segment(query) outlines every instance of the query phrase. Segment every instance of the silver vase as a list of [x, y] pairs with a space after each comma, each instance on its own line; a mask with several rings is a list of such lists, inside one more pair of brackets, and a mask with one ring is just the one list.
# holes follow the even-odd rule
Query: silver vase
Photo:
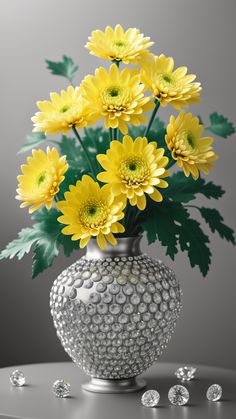
[[165, 348], [174, 330], [181, 306], [181, 290], [178, 282], [172, 270], [159, 261], [151, 258], [141, 252], [140, 247], [140, 237], [119, 238], [116, 248], [108, 245], [105, 251], [100, 250], [94, 239], [89, 242], [86, 255], [61, 273], [55, 281], [50, 294], [50, 306], [57, 334], [65, 350], [76, 364], [82, 368], [91, 377], [91, 381], [83, 386], [85, 390], [97, 392], [125, 392], [137, 390], [145, 386], [144, 382], [136, 378], [156, 361]]

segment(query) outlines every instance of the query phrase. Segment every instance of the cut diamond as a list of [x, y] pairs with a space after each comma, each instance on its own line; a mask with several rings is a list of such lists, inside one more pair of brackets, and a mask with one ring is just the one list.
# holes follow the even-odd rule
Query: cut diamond
[[70, 384], [66, 381], [62, 379], [61, 379], [54, 382], [52, 390], [56, 397], [60, 398], [64, 398], [69, 396], [70, 392]]
[[156, 407], [159, 402], [160, 398], [160, 394], [155, 390], [148, 390], [142, 395], [141, 402], [145, 407]]
[[194, 379], [195, 374], [196, 370], [197, 369], [191, 366], [189, 367], [185, 366], [183, 367], [178, 368], [175, 374], [177, 378], [183, 381], [189, 381], [193, 379]]
[[184, 405], [188, 402], [189, 398], [189, 393], [186, 387], [185, 387], [181, 385], [173, 385], [175, 386], [171, 387], [168, 393], [168, 398], [171, 403], [171, 404], [180, 406]]
[[24, 386], [26, 379], [25, 381], [25, 377], [22, 371], [18, 370], [14, 370], [10, 376], [10, 381], [12, 385], [12, 386], [16, 386], [19, 387]]
[[222, 395], [222, 388], [221, 386], [217, 384], [214, 384], [210, 386], [207, 391], [206, 396], [209, 401], [217, 401], [221, 399]]

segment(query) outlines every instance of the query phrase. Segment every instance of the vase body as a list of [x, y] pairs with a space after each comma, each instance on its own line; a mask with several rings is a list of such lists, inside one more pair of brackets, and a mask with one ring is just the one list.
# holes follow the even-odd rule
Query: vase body
[[90, 240], [87, 250], [87, 254], [61, 273], [55, 281], [50, 294], [50, 303], [54, 324], [59, 338], [65, 350], [76, 364], [92, 377], [91, 391], [112, 392], [112, 380], [118, 384], [117, 391], [130, 387], [134, 389], [137, 384], [130, 384], [133, 379], [153, 364], [164, 350], [174, 330], [181, 306], [181, 292], [179, 284], [172, 270], [165, 266], [162, 262], [149, 257], [140, 251], [140, 237], [118, 239], [118, 244], [114, 247], [108, 245], [106, 251], [101, 251], [98, 247], [95, 240]]

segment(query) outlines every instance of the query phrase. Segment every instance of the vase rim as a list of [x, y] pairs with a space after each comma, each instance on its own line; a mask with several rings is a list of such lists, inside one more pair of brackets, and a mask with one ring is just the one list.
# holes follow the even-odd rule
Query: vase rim
[[139, 236], [121, 237], [116, 238], [118, 243], [114, 246], [107, 242], [104, 250], [100, 249], [97, 243], [96, 238], [92, 238], [89, 242], [87, 246], [86, 258], [91, 259], [99, 259], [111, 257], [136, 256], [141, 254], [140, 244], [141, 238], [142, 240], [142, 235], [137, 235]]

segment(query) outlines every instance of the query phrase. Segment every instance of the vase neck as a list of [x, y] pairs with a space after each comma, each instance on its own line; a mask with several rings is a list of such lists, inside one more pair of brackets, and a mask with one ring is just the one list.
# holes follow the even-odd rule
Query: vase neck
[[142, 236], [137, 236], [135, 237], [127, 237], [117, 238], [117, 242], [116, 246], [113, 246], [109, 243], [106, 244], [106, 249], [104, 250], [100, 249], [97, 243], [96, 239], [91, 239], [87, 245], [87, 249], [86, 258], [91, 259], [96, 259], [120, 257], [125, 256], [136, 256], [141, 254], [140, 243]]

